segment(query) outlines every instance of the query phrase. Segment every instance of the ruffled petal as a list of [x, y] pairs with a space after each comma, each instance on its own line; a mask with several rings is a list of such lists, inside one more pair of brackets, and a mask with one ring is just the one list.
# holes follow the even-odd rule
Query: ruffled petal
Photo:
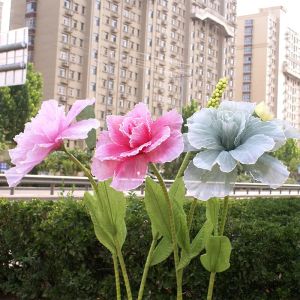
[[285, 120], [278, 120], [276, 119], [271, 121], [271, 123], [273, 123], [281, 127], [283, 131], [285, 136], [287, 139], [290, 138], [300, 139], [300, 132], [296, 129], [293, 127], [291, 123]]
[[79, 122], [74, 123], [67, 128], [67, 129], [63, 131], [57, 139], [65, 139], [74, 140], [81, 139], [85, 139], [88, 137], [88, 133], [93, 129], [97, 129], [100, 125], [99, 121], [95, 119], [86, 119], [88, 120], [77, 121]]
[[156, 148], [169, 138], [171, 134], [171, 131], [169, 127], [167, 126], [163, 127], [162, 127], [160, 131], [156, 133], [156, 135], [152, 137], [151, 142], [151, 143], [145, 150], [145, 152], [150, 152]]
[[248, 114], [252, 115], [255, 109], [256, 103], [239, 102], [235, 101], [230, 101], [226, 100], [221, 102], [219, 108], [223, 110], [227, 110], [235, 112], [239, 111], [241, 112], [245, 112]]
[[129, 143], [132, 148], [134, 148], [146, 143], [150, 140], [150, 134], [148, 126], [149, 125], [142, 122], [141, 123], [132, 129], [132, 132], [130, 136], [130, 140]]
[[94, 157], [92, 160], [91, 169], [92, 174], [99, 180], [102, 181], [113, 177], [115, 169], [117, 168], [118, 164], [120, 164], [120, 161], [112, 160], [108, 160], [102, 161]]
[[151, 127], [151, 130], [154, 134], [162, 128], [162, 127], [167, 126], [172, 130], [176, 130], [181, 131], [181, 127], [183, 122], [183, 120], [180, 114], [174, 109], [173, 109], [157, 119], [158, 120], [154, 121]]
[[148, 162], [143, 154], [129, 159], [127, 159], [119, 164], [116, 169], [111, 186], [117, 190], [122, 191], [126, 191], [137, 188], [138, 186], [142, 184], [144, 179], [146, 175], [148, 166], [147, 165]]
[[272, 188], [277, 188], [284, 184], [284, 182], [289, 178], [289, 173], [286, 166], [277, 159], [269, 155], [265, 154], [253, 165], [244, 165], [244, 169], [250, 173], [254, 179], [268, 185]]
[[222, 172], [226, 172], [227, 173], [233, 171], [236, 166], [237, 166], [237, 162], [231, 155], [228, 151], [222, 151], [217, 158], [216, 161], [219, 165]]
[[187, 135], [189, 143], [195, 148], [199, 149], [203, 148], [217, 150], [224, 150], [223, 146], [221, 145], [220, 138], [217, 131], [215, 127], [215, 123], [217, 120], [217, 110], [213, 109], [205, 109], [205, 108], [200, 111], [195, 113], [193, 116], [188, 119], [188, 126], [189, 130]]
[[217, 165], [214, 166], [211, 171], [200, 169], [194, 166], [193, 162], [190, 163], [184, 174], [184, 182], [187, 189], [187, 195], [192, 196], [200, 200], [204, 200], [205, 201], [213, 197], [223, 197], [228, 195], [233, 189], [235, 182], [237, 174], [236, 168], [231, 172], [227, 173], [221, 172], [219, 166]]
[[75, 119], [86, 107], [91, 105], [95, 103], [95, 99], [88, 99], [84, 100], [79, 100], [75, 101], [70, 110], [67, 114], [66, 119], [66, 125], [68, 125], [72, 123]]
[[183, 151], [183, 147], [184, 149], [182, 134], [176, 131], [174, 131], [169, 138], [162, 143], [156, 148], [152, 151], [148, 153], [147, 154], [147, 155], [149, 162], [157, 163], [161, 163], [170, 162], [177, 158]]
[[122, 122], [123, 122], [124, 118], [124, 116], [122, 116], [108, 115], [106, 119], [109, 135], [112, 141], [116, 144], [122, 145], [124, 146], [129, 145], [129, 137], [126, 135], [120, 130]]
[[183, 136], [184, 148], [183, 152], [188, 152], [199, 151], [199, 149], [193, 147], [190, 143], [188, 139], [187, 133], [185, 133], [181, 136]]
[[207, 170], [211, 170], [214, 165], [216, 164], [216, 160], [219, 155], [221, 152], [221, 150], [205, 150], [200, 152], [194, 157], [193, 162], [196, 167], [199, 168]]
[[255, 164], [259, 157], [260, 157], [266, 152], [272, 150], [275, 144], [274, 140], [271, 138], [262, 134], [258, 134], [253, 136], [252, 136], [248, 139], [245, 142], [235, 149], [230, 151], [231, 156], [236, 160], [242, 163], [243, 164]]

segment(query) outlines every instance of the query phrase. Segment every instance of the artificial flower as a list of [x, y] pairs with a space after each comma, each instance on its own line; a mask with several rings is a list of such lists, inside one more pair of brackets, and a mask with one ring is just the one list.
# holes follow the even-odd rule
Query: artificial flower
[[210, 108], [205, 108], [198, 112], [188, 119], [187, 125], [189, 130], [185, 138], [185, 150], [199, 152], [190, 163], [184, 174], [184, 179], [188, 194], [202, 200], [207, 200], [212, 197], [223, 197], [229, 194], [233, 189], [237, 174], [237, 169], [238, 165], [242, 166], [244, 170], [249, 172], [254, 179], [266, 184], [273, 188], [277, 188], [285, 182], [289, 175], [287, 168], [278, 160], [266, 153], [274, 151], [284, 144], [287, 137], [292, 137], [293, 134], [286, 135], [283, 124], [276, 121], [269, 121], [265, 122], [258, 118], [253, 116], [255, 104], [251, 103], [223, 101], [218, 109]]
[[76, 116], [86, 107], [93, 104], [95, 102], [94, 98], [89, 100], [78, 100], [74, 103], [69, 112], [65, 115], [64, 107], [59, 105], [56, 100], [49, 100], [43, 102], [37, 115], [29, 122], [25, 124], [24, 132], [17, 135], [14, 139], [17, 144], [15, 148], [9, 151], [11, 161], [15, 166], [6, 171], [5, 173], [9, 186], [12, 187], [16, 186], [26, 174], [30, 172], [33, 168], [45, 159], [51, 152], [60, 148], [64, 140], [75, 140], [87, 138], [88, 133], [91, 129], [99, 127], [99, 122], [95, 119], [83, 120], [76, 122]]
[[108, 130], [101, 133], [96, 148], [92, 163], [92, 173], [101, 181], [105, 180], [109, 178], [113, 178], [111, 186], [117, 190], [123, 191], [133, 189], [141, 185], [146, 175], [149, 163], [163, 163], [172, 161], [182, 153], [183, 149], [183, 141], [181, 132], [182, 118], [175, 110], [169, 111], [161, 117], [154, 121], [152, 119], [146, 105], [141, 102], [135, 106], [133, 110], [124, 116], [118, 116], [112, 115], [107, 117], [107, 124]]
[[269, 121], [273, 119], [274, 119], [274, 115], [271, 113], [269, 109], [264, 102], [260, 102], [260, 103], [256, 105], [255, 110], [256, 115], [262, 120], [265, 121]]

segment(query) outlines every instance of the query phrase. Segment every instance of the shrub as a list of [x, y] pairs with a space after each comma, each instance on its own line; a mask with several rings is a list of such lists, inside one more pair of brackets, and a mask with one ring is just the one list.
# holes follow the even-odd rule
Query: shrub
[[[109, 252], [101, 246], [95, 238], [91, 222], [82, 203], [70, 200], [54, 201], [41, 201], [37, 200], [12, 202], [0, 200], [0, 291], [14, 295], [21, 299], [114, 299], [115, 293], [112, 261]], [[217, 275], [215, 299], [248, 299], [285, 299], [289, 300], [298, 299], [300, 292], [300, 199], [263, 199], [231, 201], [226, 232], [232, 241], [233, 249], [230, 270]], [[143, 207], [143, 202], [136, 199], [130, 199], [128, 203], [127, 218], [128, 234], [123, 251], [134, 293], [137, 292], [151, 237], [149, 222]], [[146, 299], [175, 299], [176, 286], [172, 258], [150, 269], [145, 295]], [[184, 299], [205, 299], [209, 274], [201, 266], [199, 258], [195, 258], [184, 273]], [[196, 235], [196, 230], [204, 220], [205, 206], [199, 202], [191, 235]]]

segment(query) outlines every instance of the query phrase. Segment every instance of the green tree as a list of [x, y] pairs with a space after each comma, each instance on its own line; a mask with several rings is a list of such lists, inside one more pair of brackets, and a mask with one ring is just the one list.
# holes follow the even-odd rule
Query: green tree
[[[174, 179], [183, 160], [186, 153], [182, 153], [178, 158], [171, 162], [165, 163], [164, 165], [163, 176], [167, 179]], [[193, 115], [196, 111], [200, 110], [200, 106], [197, 100], [192, 100], [191, 103], [182, 109], [183, 124], [182, 127], [182, 133], [187, 133], [188, 129], [186, 125], [187, 123], [187, 119]]]
[[0, 88], [0, 142], [8, 143], [12, 142], [14, 136], [23, 131], [25, 123], [29, 121], [38, 111], [40, 107], [42, 95], [42, 79], [41, 75], [35, 71], [32, 64], [28, 64], [26, 81], [24, 85], [5, 87]]

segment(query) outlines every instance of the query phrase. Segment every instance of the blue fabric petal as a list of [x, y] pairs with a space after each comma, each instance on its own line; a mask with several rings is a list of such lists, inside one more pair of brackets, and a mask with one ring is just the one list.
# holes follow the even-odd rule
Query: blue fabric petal
[[205, 108], [200, 111], [195, 113], [193, 116], [188, 119], [188, 129], [189, 127], [188, 136], [188, 140], [191, 145], [196, 148], [199, 149], [203, 148], [217, 150], [222, 150], [223, 148], [220, 142], [218, 132], [215, 127], [217, 116], [217, 109], [205, 109]]
[[271, 138], [262, 134], [259, 134], [252, 136], [249, 138], [242, 144], [235, 149], [231, 151], [230, 152], [230, 153], [234, 159], [235, 159], [243, 164], [255, 164], [259, 157], [260, 157], [266, 152], [272, 150], [275, 144], [274, 140]]
[[199, 149], [193, 147], [190, 143], [187, 136], [187, 133], [185, 133], [182, 135], [183, 137], [184, 144], [184, 148], [183, 152], [186, 152], [199, 151]]
[[250, 117], [247, 122], [246, 126], [246, 130], [242, 133], [240, 139], [241, 143], [243, 143], [252, 136], [259, 134], [263, 134], [273, 139], [275, 142], [274, 148], [271, 150], [274, 151], [284, 144], [286, 140], [286, 138], [282, 128], [279, 124], [273, 121], [263, 121], [258, 118], [252, 117]]
[[228, 151], [222, 151], [217, 158], [216, 161], [219, 165], [222, 172], [226, 172], [227, 173], [233, 171], [233, 169], [237, 166], [237, 162]]
[[228, 195], [233, 189], [235, 182], [237, 174], [236, 168], [231, 172], [227, 173], [221, 172], [219, 166], [217, 165], [214, 166], [211, 171], [200, 169], [194, 166], [193, 162], [190, 163], [184, 174], [184, 181], [187, 191], [188, 196], [192, 196], [200, 200], [207, 200], [213, 197], [223, 197]]
[[193, 162], [196, 167], [199, 168], [207, 170], [211, 170], [214, 164], [216, 164], [216, 160], [219, 155], [221, 151], [222, 150], [205, 150], [200, 152], [194, 157]]
[[235, 111], [245, 112], [248, 114], [252, 115], [255, 109], [256, 104], [255, 103], [239, 102], [235, 101], [231, 101], [225, 100], [226, 101], [222, 101], [219, 107], [219, 108], [223, 110], [227, 110], [237, 112]]
[[247, 165], [243, 168], [250, 173], [254, 179], [268, 185], [272, 188], [277, 188], [284, 184], [284, 182], [288, 179], [289, 173], [286, 166], [282, 164], [279, 160], [265, 153], [254, 165]]
[[284, 132], [286, 138], [293, 138], [300, 139], [300, 132], [291, 125], [290, 122], [283, 120], [279, 120], [275, 119], [275, 120], [270, 121], [281, 127]]

